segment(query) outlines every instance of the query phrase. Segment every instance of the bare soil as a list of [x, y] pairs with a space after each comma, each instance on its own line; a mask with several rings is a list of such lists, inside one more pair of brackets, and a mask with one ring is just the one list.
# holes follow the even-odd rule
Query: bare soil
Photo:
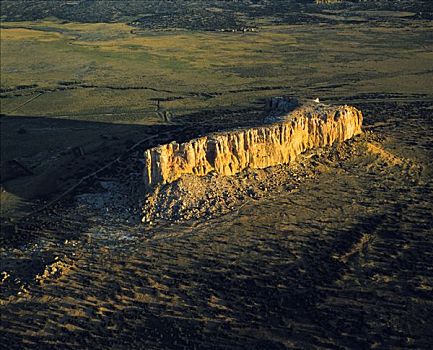
[[[365, 114], [364, 135], [347, 143], [301, 157], [296, 166], [242, 174], [239, 178], [219, 179], [214, 177], [184, 180], [157, 201], [162, 219], [151, 225], [140, 223], [144, 196], [140, 192], [140, 173], [132, 171], [127, 165], [140, 163], [141, 151], [130, 154], [100, 176], [49, 209], [21, 223], [19, 232], [1, 246], [0, 343], [10, 349], [51, 348], [120, 348], [175, 349], [207, 348], [211, 349], [362, 348], [428, 349], [433, 341], [430, 326], [432, 322], [433, 194], [432, 100], [364, 100], [356, 104]], [[175, 211], [169, 197], [181, 194], [198, 213]], [[196, 203], [195, 199], [208, 192], [209, 185], [214, 188], [216, 205]], [[244, 180], [254, 188], [254, 195], [242, 184]], [[203, 219], [202, 212], [211, 214]], [[178, 223], [166, 219], [184, 220]]]

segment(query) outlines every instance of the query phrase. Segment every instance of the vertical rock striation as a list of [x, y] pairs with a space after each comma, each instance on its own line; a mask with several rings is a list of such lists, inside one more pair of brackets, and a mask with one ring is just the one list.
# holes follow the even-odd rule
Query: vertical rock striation
[[174, 142], [149, 149], [145, 151], [144, 181], [148, 190], [159, 184], [170, 183], [178, 179], [184, 174], [194, 174], [198, 176], [203, 176], [211, 172], [215, 172], [222, 175], [233, 175], [247, 168], [259, 169], [282, 164], [288, 164], [294, 160], [296, 156], [307, 150], [332, 144], [336, 141], [341, 142], [361, 133], [362, 113], [354, 107], [348, 106], [339, 106], [333, 107], [320, 105], [302, 107], [295, 110], [275, 123], [248, 129], [241, 129], [208, 135], [180, 144]]

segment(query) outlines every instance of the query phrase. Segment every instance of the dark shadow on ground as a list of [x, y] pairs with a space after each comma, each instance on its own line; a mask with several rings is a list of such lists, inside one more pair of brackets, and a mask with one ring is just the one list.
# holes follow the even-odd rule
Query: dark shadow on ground
[[[139, 124], [113, 123], [41, 117], [1, 115], [0, 119], [1, 127], [1, 205], [1, 241], [9, 244], [17, 238], [21, 237], [18, 241], [23, 242], [29, 239], [28, 235], [17, 234], [18, 226], [27, 230], [49, 230], [58, 231], [56, 220], [42, 216], [42, 222], [33, 213], [68, 191], [90, 174], [98, 173], [81, 184], [64, 198], [58, 208], [51, 206], [50, 210], [66, 210], [73, 196], [83, 191], [92, 191], [96, 178], [124, 180], [119, 177], [119, 161], [107, 168], [102, 172], [97, 172], [102, 168], [120, 158], [122, 162], [123, 176], [129, 172], [141, 173], [142, 164], [138, 161], [145, 149], [161, 144], [174, 141], [181, 142], [212, 132], [239, 127], [256, 125], [263, 122], [263, 103], [259, 101], [254, 109], [240, 109], [203, 111], [170, 120], [163, 120], [158, 124]], [[70, 226], [67, 231], [78, 234], [86, 229], [86, 217], [73, 231]]]
[[[223, 111], [205, 111], [187, 116], [171, 122], [164, 122], [154, 125], [132, 124], [123, 124], [39, 117], [17, 116], [2, 116], [0, 120], [1, 124], [1, 161], [2, 165], [1, 180], [3, 188], [7, 191], [25, 200], [46, 199], [73, 184], [78, 179], [96, 170], [125, 152], [138, 141], [148, 139], [140, 146], [142, 150], [162, 143], [174, 141], [182, 142], [205, 133], [233, 127], [257, 123], [257, 111], [251, 119], [251, 110]], [[240, 113], [244, 113], [243, 117], [237, 118]]]

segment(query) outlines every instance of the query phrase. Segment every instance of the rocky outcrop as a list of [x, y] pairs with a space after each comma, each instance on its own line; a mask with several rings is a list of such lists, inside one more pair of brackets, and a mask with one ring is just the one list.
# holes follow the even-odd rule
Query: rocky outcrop
[[299, 107], [299, 101], [296, 99], [290, 99], [282, 97], [274, 97], [267, 99], [265, 102], [265, 110], [268, 112], [272, 111], [273, 112], [287, 113], [294, 110], [297, 107]]
[[318, 104], [298, 108], [286, 116], [280, 118], [278, 122], [268, 125], [246, 129], [240, 129], [208, 135], [180, 144], [175, 142], [155, 147], [145, 151], [144, 181], [148, 190], [159, 184], [171, 183], [185, 174], [193, 174], [199, 176], [203, 176], [211, 172], [215, 172], [222, 175], [233, 175], [247, 168], [259, 169], [282, 164], [289, 164], [301, 153], [309, 149], [330, 145], [337, 141], [341, 142], [361, 133], [362, 113], [354, 107], [348, 106], [340, 106], [332, 107]]

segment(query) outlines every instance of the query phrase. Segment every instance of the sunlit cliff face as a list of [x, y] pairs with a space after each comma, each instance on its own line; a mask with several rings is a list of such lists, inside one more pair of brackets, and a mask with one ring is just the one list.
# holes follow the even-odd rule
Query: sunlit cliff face
[[281, 122], [254, 128], [237, 130], [205, 136], [180, 144], [174, 142], [149, 149], [145, 153], [144, 183], [149, 190], [159, 184], [170, 183], [177, 180], [184, 174], [194, 174], [198, 176], [203, 176], [212, 172], [227, 176], [236, 174], [247, 168], [259, 169], [282, 164], [288, 164], [294, 160], [296, 156], [309, 149], [331, 145], [335, 142], [341, 142], [361, 133], [362, 117], [362, 112], [352, 106], [339, 106], [333, 107], [321, 105], [300, 107], [285, 117]]

